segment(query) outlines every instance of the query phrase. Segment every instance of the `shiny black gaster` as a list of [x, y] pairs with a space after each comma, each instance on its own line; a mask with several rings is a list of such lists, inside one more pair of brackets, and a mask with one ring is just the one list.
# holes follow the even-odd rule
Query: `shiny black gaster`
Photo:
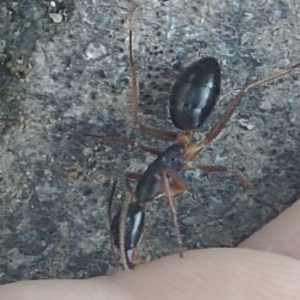
[[170, 114], [173, 124], [178, 128], [182, 130], [190, 130], [201, 126], [210, 114], [217, 101], [220, 92], [221, 80], [221, 69], [217, 60], [212, 57], [206, 57], [197, 61], [190, 66], [186, 68], [176, 81], [172, 89], [170, 101]]
[[[125, 243], [124, 247], [126, 252], [126, 256], [128, 263], [132, 263], [131, 259], [131, 255], [132, 251], [137, 245], [141, 237], [144, 227], [144, 222], [145, 214], [142, 207], [135, 203], [131, 203], [128, 208], [126, 219], [126, 225], [125, 238], [124, 236]], [[119, 228], [120, 224], [121, 209], [114, 217], [111, 223], [111, 231], [113, 238], [115, 246], [120, 250]]]

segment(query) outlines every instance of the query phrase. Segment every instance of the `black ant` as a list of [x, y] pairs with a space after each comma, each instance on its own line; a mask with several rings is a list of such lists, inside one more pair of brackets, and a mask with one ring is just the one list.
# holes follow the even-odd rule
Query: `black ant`
[[[199, 169], [206, 172], [218, 172], [223, 171], [231, 173], [245, 186], [252, 186], [249, 182], [236, 172], [223, 166], [192, 165], [192, 161], [201, 153], [203, 149], [219, 135], [249, 89], [263, 84], [290, 73], [296, 68], [300, 66], [300, 63], [279, 72], [267, 78], [253, 82], [242, 89], [231, 103], [219, 120], [202, 141], [190, 143], [196, 129], [202, 125], [209, 116], [214, 108], [220, 93], [221, 81], [221, 68], [217, 60], [212, 57], [201, 58], [185, 69], [183, 73], [179, 76], [172, 89], [169, 105], [170, 116], [174, 126], [183, 131], [179, 133], [154, 129], [137, 123], [138, 100], [136, 70], [133, 59], [132, 42], [132, 30], [129, 29], [129, 45], [131, 76], [132, 104], [133, 108], [133, 121], [137, 129], [144, 133], [158, 138], [175, 142], [163, 152], [127, 139], [85, 133], [82, 135], [101, 138], [106, 142], [110, 142], [134, 145], [157, 156], [156, 160], [151, 163], [143, 174], [131, 173], [126, 176], [126, 194], [121, 207], [116, 215], [109, 214], [111, 236], [111, 240], [119, 250], [125, 270], [134, 267], [135, 251], [142, 234], [144, 226], [144, 208], [147, 203], [162, 197], [169, 203], [176, 233], [180, 257], [183, 257], [182, 244], [178, 223], [174, 199], [180, 196], [189, 188], [179, 175], [179, 171]], [[130, 181], [137, 181], [135, 191], [132, 188]], [[129, 23], [132, 14], [138, 6], [134, 6], [129, 15]]]

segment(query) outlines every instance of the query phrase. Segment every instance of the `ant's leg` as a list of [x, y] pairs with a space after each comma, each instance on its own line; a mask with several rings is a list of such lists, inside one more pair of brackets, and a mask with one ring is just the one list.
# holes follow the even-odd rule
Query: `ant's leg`
[[139, 5], [135, 5], [131, 11], [129, 15], [129, 55], [131, 80], [131, 89], [133, 117], [133, 122], [136, 126], [137, 122], [138, 104], [138, 93], [137, 82], [136, 69], [133, 58], [132, 42], [132, 38], [131, 19], [132, 15], [138, 6]]
[[177, 172], [171, 169], [165, 169], [165, 171], [168, 176], [168, 177], [172, 179], [172, 182], [169, 184], [172, 194], [173, 197], [176, 198], [180, 196], [186, 191], [190, 188], [189, 187], [187, 183], [181, 178]]
[[133, 60], [132, 41], [132, 31], [130, 28], [129, 33], [129, 55], [131, 84], [131, 92], [132, 104], [132, 108], [133, 122], [135, 126], [137, 124], [138, 104], [138, 90], [137, 85], [136, 68]]
[[[186, 183], [177, 175], [177, 173], [172, 170], [168, 169], [162, 171], [163, 180], [164, 180], [165, 197], [169, 204], [176, 234], [179, 252], [180, 257], [183, 257], [182, 242], [181, 236], [178, 223], [177, 217], [177, 213], [176, 208], [174, 204], [174, 196], [178, 196], [182, 194], [188, 187]], [[173, 182], [171, 187], [169, 181], [168, 176], [172, 178]]]
[[119, 247], [121, 262], [124, 268], [124, 270], [129, 270], [129, 268], [133, 268], [131, 264], [132, 258], [127, 257], [128, 253], [129, 252], [125, 249], [125, 245], [126, 225], [126, 221], [128, 210], [129, 205], [131, 201], [131, 198], [129, 198], [127, 193], [123, 198], [122, 200], [120, 217], [119, 230]]
[[251, 182], [250, 182], [244, 178], [241, 174], [224, 166], [217, 165], [213, 166], [207, 165], [199, 165], [189, 166], [188, 164], [182, 169], [187, 170], [194, 170], [199, 169], [205, 172], [226, 172], [231, 174], [234, 175], [237, 180], [241, 182], [241, 184], [245, 186], [246, 187], [250, 187], [252, 186]]
[[[114, 179], [113, 186], [110, 196], [108, 200], [108, 216], [110, 226], [112, 223], [112, 218], [113, 220], [112, 213], [112, 206], [113, 200], [115, 196], [117, 184], [118, 181]], [[110, 242], [111, 252], [113, 259], [114, 264], [116, 264], [116, 255], [114, 245], [113, 236], [111, 228], [109, 228], [109, 234]]]
[[171, 213], [173, 220], [175, 230], [177, 238], [178, 247], [179, 251], [179, 256], [183, 258], [182, 242], [177, 217], [177, 212], [174, 203], [174, 199], [171, 193], [171, 192], [167, 176], [165, 171], [162, 172], [164, 183], [164, 185], [166, 197], [170, 207]]
[[193, 160], [204, 148], [204, 147], [215, 139], [223, 129], [241, 101], [245, 94], [252, 88], [266, 83], [288, 74], [292, 72], [292, 71], [300, 66], [300, 63], [299, 63], [291, 67], [283, 70], [271, 76], [261, 80], [256, 81], [248, 85], [240, 91], [236, 97], [229, 105], [229, 106], [215, 126], [214, 126], [206, 136], [204, 140], [198, 142], [191, 145], [187, 148], [188, 152], [188, 161]]
[[133, 55], [133, 51], [132, 40], [133, 32], [131, 28], [131, 18], [133, 13], [137, 9], [138, 5], [135, 5], [131, 10], [129, 16], [129, 58], [130, 66], [131, 82], [132, 106], [133, 118], [133, 122], [137, 129], [143, 133], [154, 137], [166, 140], [175, 141], [186, 144], [190, 141], [192, 135], [191, 131], [184, 133], [180, 133], [178, 134], [174, 132], [169, 131], [159, 130], [143, 125], [138, 125], [138, 87], [136, 71], [136, 67], [134, 63]]
[[241, 90], [225, 112], [221, 118], [218, 122], [208, 134], [204, 140], [203, 143], [205, 145], [209, 143], [214, 139], [215, 139], [224, 127], [236, 109], [236, 107], [240, 104], [241, 100], [246, 93], [252, 88], [269, 82], [292, 72], [292, 71], [300, 66], [300, 63], [297, 64], [289, 68], [283, 70], [264, 79], [256, 81], [247, 85], [246, 87]]
[[151, 136], [157, 138], [165, 140], [173, 141], [177, 141], [182, 144], [188, 144], [193, 136], [194, 130], [188, 130], [183, 133], [178, 133], [170, 131], [160, 130], [155, 129], [141, 124], [137, 125], [137, 129], [143, 133]]
[[158, 156], [162, 153], [156, 149], [146, 145], [140, 144], [132, 140], [127, 139], [118, 137], [113, 137], [104, 135], [100, 135], [88, 133], [68, 133], [70, 134], [66, 134], [65, 137], [73, 137], [71, 136], [78, 137], [83, 137], [83, 136], [99, 138], [101, 139], [106, 143], [115, 143], [124, 145], [128, 145], [135, 146], [146, 152], [150, 153], [154, 155]]
[[[136, 173], [129, 173], [126, 177], [126, 194], [124, 198], [122, 199], [121, 210], [119, 228], [119, 242], [120, 248], [119, 250], [122, 264], [125, 270], [129, 270], [129, 268], [133, 268], [132, 262], [133, 258], [133, 257], [129, 258], [128, 256], [127, 258], [127, 252], [125, 248], [126, 221], [127, 215], [130, 202], [135, 201], [135, 195], [133, 190], [130, 184], [130, 180], [134, 180], [136, 181], [140, 180], [141, 176], [140, 174]], [[133, 250], [132, 255], [133, 256], [135, 252]], [[127, 263], [130, 262], [130, 265]], [[130, 193], [130, 198], [129, 196]]]

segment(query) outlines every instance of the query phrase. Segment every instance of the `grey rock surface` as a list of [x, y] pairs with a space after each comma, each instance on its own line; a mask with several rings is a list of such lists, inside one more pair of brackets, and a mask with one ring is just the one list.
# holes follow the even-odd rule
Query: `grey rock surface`
[[[144, 136], [134, 130], [131, 122], [130, 73], [128, 59], [128, 14], [132, 6], [130, 1], [97, 1], [93, 0], [55, 1], [1, 1], [0, 8], [0, 242], [0, 282], [4, 283], [25, 279], [48, 278], [82, 278], [112, 273], [116, 268], [111, 259], [108, 233], [107, 202], [114, 178], [119, 180], [118, 191], [115, 201], [116, 207], [124, 189], [124, 180], [127, 172], [143, 172], [154, 157], [137, 149], [123, 145], [105, 144], [99, 139], [79, 137], [68, 139], [64, 135], [70, 132], [89, 132], [134, 139], [163, 150], [169, 143]], [[174, 130], [166, 110], [171, 88], [180, 70], [200, 57], [214, 56], [222, 63], [222, 82], [221, 97], [217, 107], [205, 125], [197, 131], [195, 138], [200, 139], [217, 121], [239, 89], [251, 81], [263, 78], [300, 61], [300, 25], [299, 4], [296, 0], [240, 1], [225, 0], [197, 1], [139, 0], [140, 7], [133, 16], [132, 27], [134, 34], [134, 55], [139, 81], [139, 121], [155, 128]], [[223, 173], [207, 174], [189, 171], [182, 175], [191, 187], [177, 202], [179, 221], [185, 249], [227, 246], [235, 246], [289, 206], [299, 197], [300, 158], [299, 154], [300, 140], [300, 70], [290, 75], [250, 91], [246, 96], [219, 138], [196, 159], [197, 164], [221, 164], [240, 172], [252, 183], [252, 188], [245, 188], [233, 177]], [[146, 212], [146, 234], [140, 246], [140, 256], [147, 260], [158, 258], [177, 251], [176, 240], [167, 204], [160, 199], [150, 204]], [[59, 14], [55, 22], [48, 15]]]

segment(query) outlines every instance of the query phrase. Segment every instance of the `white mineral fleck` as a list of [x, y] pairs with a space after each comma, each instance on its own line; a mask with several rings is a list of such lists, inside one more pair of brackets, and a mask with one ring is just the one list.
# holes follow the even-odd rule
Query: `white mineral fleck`
[[55, 23], [57, 23], [57, 24], [62, 22], [63, 18], [61, 14], [55, 13], [49, 13], [49, 16], [51, 20]]

